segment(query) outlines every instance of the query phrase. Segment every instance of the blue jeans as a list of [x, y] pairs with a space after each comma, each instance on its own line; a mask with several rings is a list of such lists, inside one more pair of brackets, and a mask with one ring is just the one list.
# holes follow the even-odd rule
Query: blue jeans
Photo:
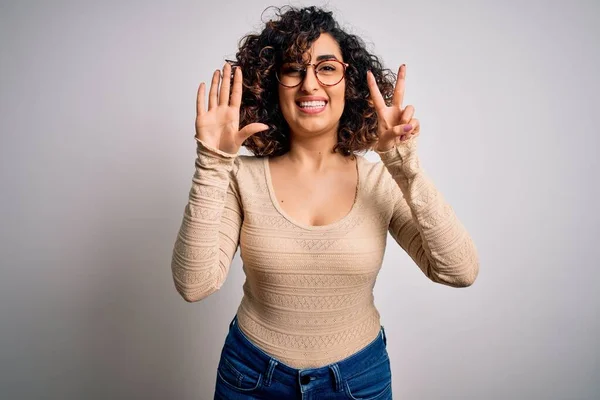
[[255, 399], [278, 400], [334, 400], [338, 399], [363, 400], [392, 400], [391, 372], [390, 363], [386, 347], [387, 342], [383, 325], [379, 336], [365, 347], [354, 354], [338, 362], [318, 368], [295, 369], [268, 355], [250, 341], [237, 326], [237, 315], [232, 321], [222, 351], [217, 371], [215, 400], [251, 400]]

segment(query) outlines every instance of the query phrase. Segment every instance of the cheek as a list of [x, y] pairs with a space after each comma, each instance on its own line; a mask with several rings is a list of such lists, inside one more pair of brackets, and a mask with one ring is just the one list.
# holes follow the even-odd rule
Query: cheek
[[335, 101], [335, 105], [334, 108], [340, 112], [343, 111], [345, 103], [345, 86], [340, 85], [339, 89], [336, 86], [336, 91], [331, 94], [331, 98]]
[[288, 114], [292, 109], [295, 104], [293, 98], [294, 100], [294, 98], [293, 94], [287, 93], [287, 92], [280, 89], [278, 93], [279, 94], [279, 98], [278, 100], [280, 109], [284, 114]]

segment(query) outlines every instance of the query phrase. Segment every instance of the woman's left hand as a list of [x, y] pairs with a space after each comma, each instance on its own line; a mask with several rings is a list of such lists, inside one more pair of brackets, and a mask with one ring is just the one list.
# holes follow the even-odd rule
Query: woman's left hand
[[392, 99], [392, 106], [387, 106], [378, 87], [374, 76], [369, 70], [367, 73], [367, 80], [370, 93], [378, 118], [378, 141], [375, 147], [376, 151], [386, 151], [399, 144], [419, 135], [420, 129], [420, 125], [418, 120], [414, 118], [414, 106], [408, 105], [403, 110], [402, 105], [404, 94], [406, 70], [406, 65], [402, 64], [399, 69], [397, 80]]

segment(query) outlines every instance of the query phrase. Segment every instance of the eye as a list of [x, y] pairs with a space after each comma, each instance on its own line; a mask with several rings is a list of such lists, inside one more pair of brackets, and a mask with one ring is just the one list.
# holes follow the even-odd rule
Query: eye
[[292, 75], [297, 76], [303, 73], [305, 69], [303, 65], [294, 63], [283, 64], [281, 71], [282, 69], [282, 74], [287, 75]]
[[320, 64], [318, 68], [318, 72], [323, 73], [331, 73], [335, 72], [338, 68], [338, 66], [333, 63], [322, 63], [324, 64]]

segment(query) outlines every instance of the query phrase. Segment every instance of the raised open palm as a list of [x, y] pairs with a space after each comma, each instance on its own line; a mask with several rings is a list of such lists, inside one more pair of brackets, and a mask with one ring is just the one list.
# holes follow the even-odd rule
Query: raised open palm
[[392, 99], [392, 106], [387, 106], [378, 87], [374, 75], [369, 71], [367, 74], [368, 85], [371, 97], [373, 100], [378, 119], [378, 141], [376, 149], [382, 151], [392, 148], [394, 145], [419, 135], [420, 131], [420, 125], [418, 120], [414, 118], [414, 107], [410, 105], [403, 109], [402, 106], [404, 94], [406, 71], [406, 67], [403, 63], [399, 68], [397, 80]]
[[231, 65], [227, 62], [223, 69], [223, 79], [221, 79], [221, 71], [217, 70], [213, 73], [208, 102], [208, 110], [205, 105], [205, 82], [200, 83], [197, 96], [197, 113], [195, 125], [196, 129], [196, 137], [208, 145], [230, 154], [236, 154], [244, 141], [253, 134], [268, 129], [267, 125], [260, 123], [252, 123], [239, 130], [239, 119], [242, 94], [242, 72], [240, 68], [236, 68], [234, 72], [233, 86], [231, 89]]

